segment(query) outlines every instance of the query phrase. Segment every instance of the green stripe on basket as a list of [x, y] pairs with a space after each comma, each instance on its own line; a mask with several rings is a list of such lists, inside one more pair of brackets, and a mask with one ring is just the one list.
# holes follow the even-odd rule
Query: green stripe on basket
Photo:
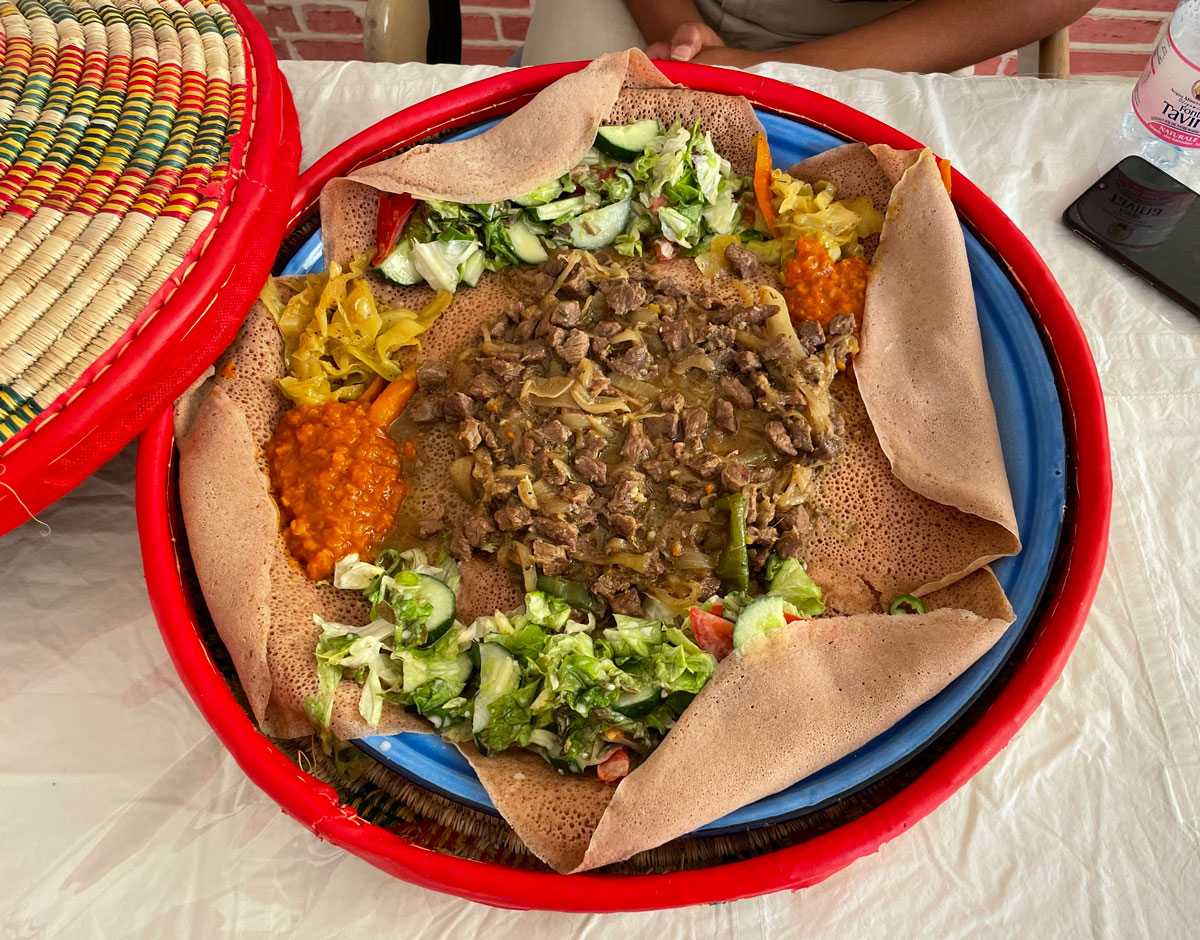
[[0, 383], [0, 443], [4, 443], [17, 434], [43, 410], [33, 402], [25, 399], [8, 386]]

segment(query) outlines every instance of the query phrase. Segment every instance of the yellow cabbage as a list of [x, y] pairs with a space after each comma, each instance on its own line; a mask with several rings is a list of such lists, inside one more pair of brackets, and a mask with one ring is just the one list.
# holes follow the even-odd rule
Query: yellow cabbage
[[334, 262], [327, 273], [306, 275], [305, 286], [285, 304], [281, 300], [274, 282], [269, 280], [259, 297], [274, 319], [284, 339], [289, 374], [276, 381], [284, 395], [297, 404], [317, 404], [328, 400], [355, 400], [377, 376], [391, 382], [403, 371], [395, 357], [404, 347], [419, 346], [419, 337], [452, 302], [453, 294], [441, 292], [419, 312], [386, 306], [375, 298], [364, 275], [366, 257], [355, 259], [346, 270]]

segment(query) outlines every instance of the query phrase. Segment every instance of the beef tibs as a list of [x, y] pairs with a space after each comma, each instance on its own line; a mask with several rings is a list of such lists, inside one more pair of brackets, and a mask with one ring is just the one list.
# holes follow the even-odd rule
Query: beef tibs
[[[451, 475], [470, 480], [474, 502], [465, 531], [450, 544], [458, 556], [475, 553], [587, 585], [615, 611], [641, 613], [638, 591], [677, 605], [706, 598], [719, 585], [716, 562], [728, 538], [728, 494], [745, 493], [748, 558], [759, 567], [777, 547], [795, 552], [796, 527], [772, 523], [801, 513], [814, 475], [841, 451], [844, 428], [829, 389], [838, 368], [858, 348], [852, 322], [793, 326], [768, 293], [744, 284], [741, 304], [723, 303], [710, 289], [690, 297], [675, 279], [653, 272], [645, 263], [603, 259], [575, 249], [548, 260], [539, 272], [515, 272], [509, 285], [521, 299], [462, 348], [449, 370], [422, 369], [413, 420], [446, 422], [460, 453]], [[749, 278], [758, 270], [753, 254], [731, 247], [725, 255], [735, 272]]]

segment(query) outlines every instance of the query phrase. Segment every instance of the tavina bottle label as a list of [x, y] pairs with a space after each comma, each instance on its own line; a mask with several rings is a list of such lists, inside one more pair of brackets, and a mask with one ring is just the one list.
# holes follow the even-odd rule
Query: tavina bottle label
[[1163, 140], [1180, 147], [1200, 148], [1200, 64], [1191, 61], [1182, 54], [1174, 41], [1169, 26], [1133, 90], [1132, 103], [1134, 112], [1148, 130]]

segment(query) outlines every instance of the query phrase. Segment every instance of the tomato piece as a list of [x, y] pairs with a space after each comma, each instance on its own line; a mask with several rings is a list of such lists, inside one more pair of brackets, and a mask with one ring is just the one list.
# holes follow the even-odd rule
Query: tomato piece
[[734, 624], [730, 621], [693, 605], [690, 609], [690, 619], [697, 645], [720, 661], [732, 652]]
[[791, 623], [805, 619], [797, 615], [785, 612], [784, 616], [785, 620], [785, 623]]
[[657, 259], [661, 262], [665, 262], [671, 260], [676, 256], [678, 249], [674, 243], [665, 238], [661, 238], [655, 241], [654, 246]]
[[657, 217], [660, 209], [667, 204], [668, 200], [666, 196], [661, 195], [652, 197], [648, 208], [650, 213], [653, 217]]
[[712, 604], [710, 608], [710, 612], [717, 616], [723, 616], [723, 605], [720, 601]]
[[396, 194], [381, 192], [377, 216], [376, 237], [377, 251], [371, 263], [377, 266], [388, 256], [395, 247], [406, 223], [416, 205], [416, 201], [410, 194]]
[[608, 782], [616, 781], [627, 775], [630, 769], [630, 757], [627, 748], [621, 747], [614, 751], [596, 767], [598, 779]]
[[951, 164], [949, 159], [943, 158], [937, 158], [936, 162], [944, 187], [949, 196], [951, 193], [952, 185]]

